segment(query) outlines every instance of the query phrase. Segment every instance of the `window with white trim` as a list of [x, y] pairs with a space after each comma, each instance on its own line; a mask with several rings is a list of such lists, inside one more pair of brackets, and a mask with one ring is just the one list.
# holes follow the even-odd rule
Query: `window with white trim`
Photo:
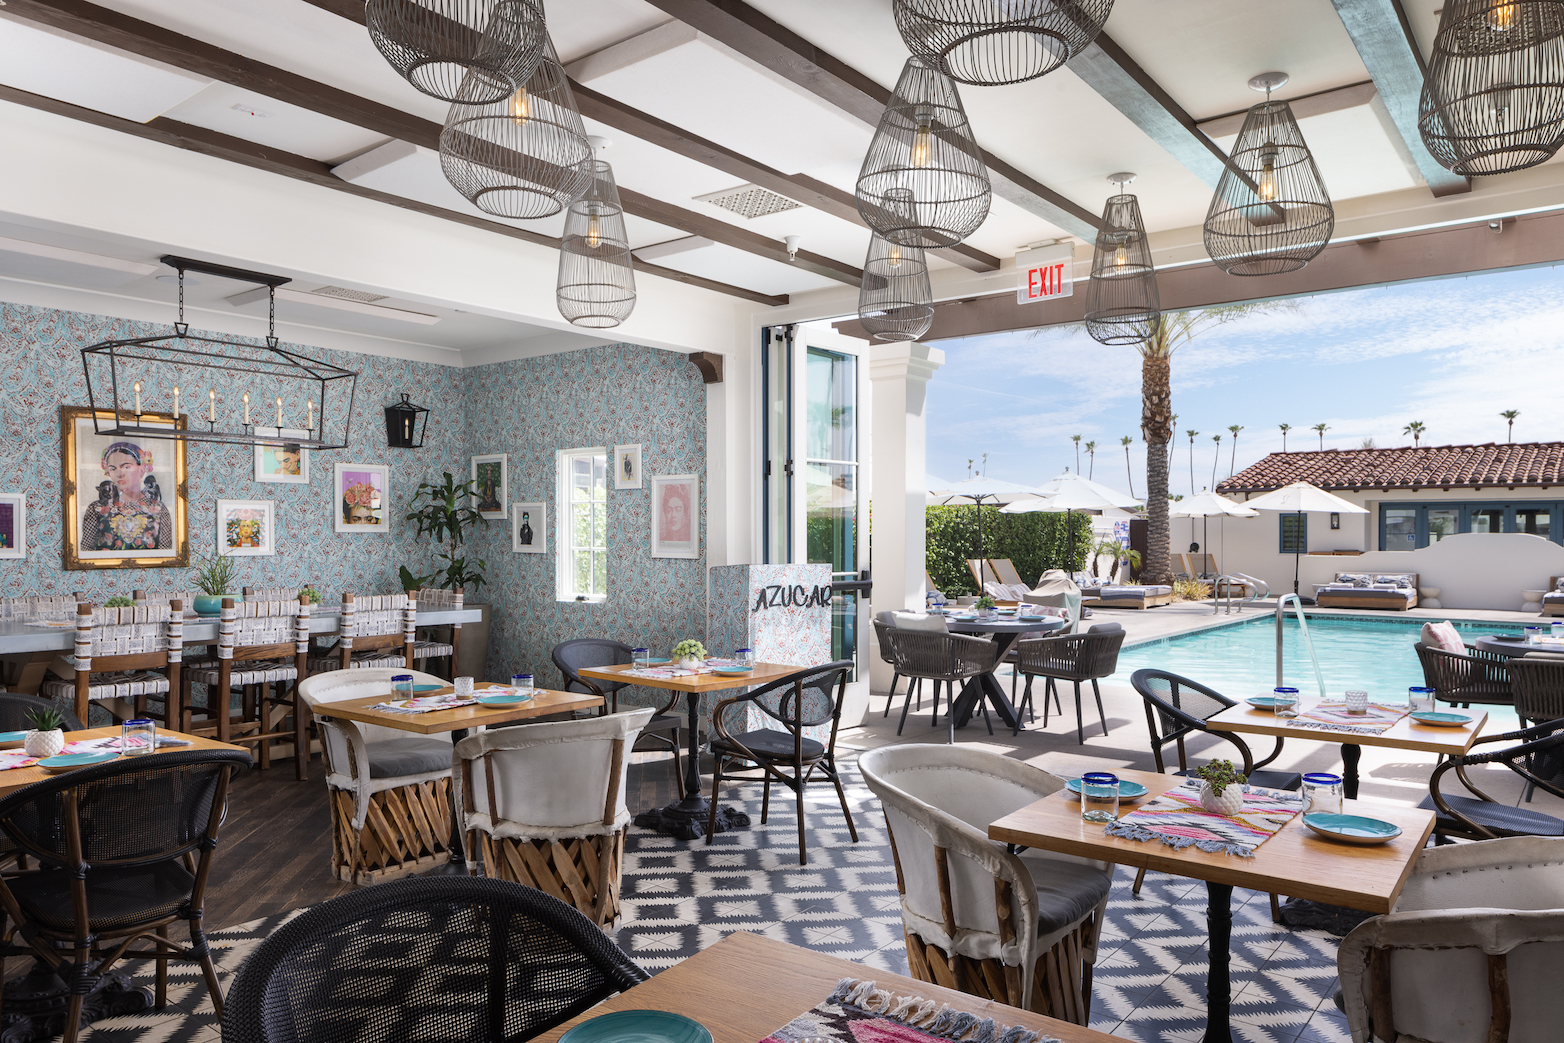
[[607, 540], [607, 450], [603, 446], [558, 451], [556, 455], [558, 476], [557, 569], [557, 599], [598, 601], [606, 598]]

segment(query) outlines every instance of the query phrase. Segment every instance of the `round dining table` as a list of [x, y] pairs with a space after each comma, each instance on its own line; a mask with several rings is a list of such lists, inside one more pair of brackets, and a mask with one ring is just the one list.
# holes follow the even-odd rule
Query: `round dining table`
[[[946, 627], [955, 634], [992, 634], [996, 647], [994, 669], [1002, 662], [1013, 644], [1024, 635], [1056, 632], [1068, 626], [1069, 620], [1052, 617], [1019, 619], [1013, 615], [983, 618], [947, 614]], [[968, 679], [952, 708], [955, 728], [964, 728], [971, 718], [986, 697], [1007, 727], [1017, 727], [1018, 713], [991, 669]]]
[[1528, 644], [1524, 635], [1486, 635], [1476, 638], [1472, 643], [1473, 647], [1485, 652], [1510, 658], [1521, 657], [1530, 652], [1541, 652], [1564, 651], [1564, 647]]

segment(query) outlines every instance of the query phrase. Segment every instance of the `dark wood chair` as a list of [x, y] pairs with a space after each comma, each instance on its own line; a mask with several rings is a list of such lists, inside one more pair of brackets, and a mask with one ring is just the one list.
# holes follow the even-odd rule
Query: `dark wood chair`
[[71, 680], [47, 680], [40, 686], [43, 697], [68, 702], [77, 718], [86, 721], [91, 703], [103, 705], [117, 720], [146, 717], [149, 695], [164, 700], [164, 725], [177, 730], [177, 715], [172, 712], [178, 701], [183, 653], [183, 604], [177, 599], [168, 603], [149, 603], [132, 607], [95, 609], [89, 601], [77, 605], [74, 654], [69, 661], [74, 674]]
[[1044, 727], [1047, 726], [1050, 695], [1057, 708], [1059, 704], [1056, 681], [1064, 680], [1073, 682], [1077, 715], [1078, 743], [1084, 744], [1084, 733], [1081, 684], [1085, 681], [1091, 682], [1104, 735], [1108, 732], [1098, 679], [1112, 675], [1117, 667], [1117, 658], [1126, 635], [1120, 623], [1105, 623], [1092, 626], [1084, 633], [1019, 640], [1014, 644], [1018, 657], [1017, 668], [1026, 678], [1022, 704], [1018, 707], [1013, 734], [1018, 733], [1022, 714], [1032, 705], [1032, 685], [1034, 677], [1046, 678], [1044, 694]]
[[[424, 638], [415, 638], [412, 645], [413, 665], [428, 673], [434, 673], [429, 664], [430, 659], [445, 659], [445, 680], [454, 680], [459, 653], [462, 624], [458, 622], [425, 629], [439, 631]], [[460, 610], [464, 608], [464, 591], [460, 588], [453, 590], [434, 588], [422, 588], [414, 596], [417, 608], [423, 611]]]
[[341, 669], [364, 668], [373, 669], [407, 667], [411, 659], [416, 627], [416, 603], [406, 594], [357, 597], [352, 593], [343, 593], [338, 646], [327, 654], [312, 656], [307, 663], [308, 673], [313, 674]]

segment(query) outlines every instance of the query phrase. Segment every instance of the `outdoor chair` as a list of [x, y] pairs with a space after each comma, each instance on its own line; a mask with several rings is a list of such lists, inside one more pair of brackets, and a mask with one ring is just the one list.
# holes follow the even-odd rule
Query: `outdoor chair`
[[0, 732], [31, 729], [33, 726], [27, 715], [40, 709], [57, 709], [65, 719], [61, 729], [68, 732], [84, 730], [85, 725], [68, 709], [62, 709], [37, 696], [0, 693]]
[[1025, 586], [1023, 581], [1010, 558], [983, 558], [979, 559], [966, 559], [966, 563], [980, 590], [988, 582], [996, 582], [1010, 586]]
[[455, 744], [457, 800], [470, 854], [482, 850], [485, 875], [539, 889], [571, 904], [605, 930], [617, 922], [624, 846], [631, 817], [626, 805], [625, 783], [629, 765], [628, 748], [654, 713], [650, 707], [606, 716], [487, 730], [470, 736]]
[[[633, 662], [633, 648], [620, 642], [599, 638], [577, 638], [560, 643], [552, 649], [551, 658], [562, 674], [564, 691], [581, 691], [599, 696], [605, 701], [598, 714], [617, 713], [619, 692], [632, 685], [634, 681], [611, 681], [583, 677], [578, 672], [582, 669], [627, 664]], [[682, 753], [679, 740], [681, 725], [680, 717], [672, 711], [681, 693], [675, 691], [661, 693], [669, 696], [641, 731], [640, 738], [652, 741], [658, 749], [667, 749], [673, 756], [675, 785], [683, 797]]]
[[1092, 971], [1113, 873], [1111, 864], [1036, 849], [1019, 855], [987, 837], [988, 823], [1065, 788], [1065, 780], [1022, 761], [970, 747], [907, 744], [881, 747], [862, 754], [858, 763], [865, 782], [880, 800], [891, 839], [910, 974], [917, 979], [1085, 1026], [1089, 1021]]
[[1034, 678], [1040, 676], [1046, 679], [1043, 696], [1045, 729], [1048, 721], [1050, 695], [1062, 716], [1056, 684], [1060, 679], [1073, 682], [1077, 715], [1078, 743], [1084, 745], [1084, 732], [1081, 685], [1083, 681], [1091, 681], [1105, 737], [1108, 731], [1098, 680], [1116, 672], [1118, 655], [1126, 635], [1121, 624], [1105, 623], [1091, 626], [1085, 633], [1025, 639], [1016, 642], [1017, 668], [1026, 678], [1022, 704], [1017, 709], [1013, 734], [1019, 733], [1022, 714], [1032, 707], [1032, 685]]
[[[1564, 820], [1495, 800], [1478, 786], [1467, 772], [1468, 767], [1501, 763], [1526, 781], [1528, 793], [1537, 786], [1558, 797], [1564, 797], [1564, 718], [1520, 730], [1477, 738], [1472, 747], [1497, 742], [1519, 743], [1490, 753], [1470, 753], [1441, 760], [1430, 778], [1430, 794], [1418, 807], [1436, 812], [1434, 834], [1437, 843], [1449, 843], [1451, 838], [1479, 840], [1519, 836], [1564, 837]], [[1443, 793], [1446, 778], [1451, 771], [1471, 796]]]
[[1558, 985], [1564, 974], [1564, 838], [1517, 837], [1423, 850], [1392, 912], [1363, 921], [1340, 942], [1337, 959], [1343, 1007], [1353, 1040], [1458, 1043], [1481, 1040], [1538, 1043], [1560, 1039], [1564, 1005]]
[[[895, 613], [891, 611], [883, 611], [875, 614], [873, 624], [877, 639], [880, 659], [893, 667], [893, 676], [887, 701], [882, 717], [888, 717], [889, 711], [894, 702], [895, 690], [902, 677], [895, 671], [893, 654], [886, 632], [895, 627]], [[911, 692], [911, 682], [909, 681], [908, 696]]]
[[[447, 632], [436, 638], [415, 639], [412, 644], [412, 665], [426, 668], [430, 659], [445, 659], [445, 679], [454, 680], [459, 652], [462, 623], [450, 624], [442, 624], [436, 629]], [[422, 588], [413, 595], [417, 609], [432, 611], [439, 610], [462, 610], [464, 605], [464, 591], [460, 588], [453, 590], [434, 588]]]
[[77, 606], [74, 655], [63, 660], [73, 673], [73, 680], [45, 680], [40, 687], [41, 696], [70, 705], [77, 720], [87, 720], [90, 703], [100, 703], [118, 720], [147, 717], [148, 696], [158, 696], [164, 701], [164, 726], [177, 729], [178, 724], [170, 710], [177, 701], [183, 655], [183, 614], [180, 601], [123, 608], [95, 608], [85, 601]]
[[[416, 630], [417, 602], [403, 594], [358, 597], [352, 593], [343, 593], [338, 642], [335, 650], [309, 659], [307, 665], [310, 674], [352, 669], [378, 669], [407, 666], [411, 657]], [[431, 677], [435, 682], [445, 679]]]
[[[711, 844], [715, 831], [719, 788], [726, 771], [729, 778], [745, 779], [734, 771], [759, 771], [764, 782], [761, 823], [768, 821], [770, 788], [775, 781], [795, 793], [800, 864], [807, 864], [804, 787], [812, 781], [829, 781], [835, 788], [853, 844], [859, 839], [843, 789], [834, 750], [852, 660], [844, 660], [809, 668], [718, 702], [712, 712], [712, 735], [710, 744], [714, 765], [706, 844]], [[754, 710], [762, 714], [761, 727], [731, 732], [728, 714], [735, 710]], [[830, 731], [824, 741], [805, 735], [805, 730], [828, 726]], [[753, 720], [754, 713], [734, 715], [741, 720]], [[765, 717], [782, 726], [771, 728]]]
[[1514, 700], [1508, 660], [1503, 657], [1480, 652], [1468, 645], [1464, 654], [1433, 647], [1420, 641], [1415, 648], [1423, 670], [1425, 686], [1435, 689], [1436, 699], [1464, 707], [1474, 704], [1510, 706]]
[[332, 702], [365, 697], [392, 698], [391, 677], [410, 674], [415, 684], [440, 684], [439, 678], [411, 670], [363, 668], [310, 676], [299, 685], [299, 696], [312, 713], [320, 735], [332, 825], [332, 868], [337, 878], [355, 883], [380, 881], [432, 868], [448, 859], [451, 811], [452, 740], [449, 733], [425, 736], [378, 725], [360, 723], [330, 716]]
[[[934, 682], [934, 697], [931, 727], [937, 724], [940, 701], [940, 684], [944, 682], [947, 692], [947, 717], [950, 744], [955, 742], [953, 707], [956, 683], [993, 670], [997, 657], [997, 644], [985, 638], [927, 630], [912, 630], [898, 625], [886, 634], [892, 653], [894, 666], [898, 673], [912, 682], [928, 679]], [[910, 686], [898, 727], [898, 736], [904, 726], [913, 691]]]
[[454, 1040], [529, 1040], [649, 978], [587, 916], [544, 892], [507, 881], [459, 876], [430, 876], [362, 889], [315, 905], [277, 929], [255, 948], [234, 977], [220, 1032], [225, 1043], [357, 1043], [364, 1040], [395, 1040], [399, 1043], [447, 1043]]
[[[232, 778], [251, 764], [249, 753], [227, 750], [174, 752], [86, 767], [29, 785], [0, 799], [0, 828], [20, 853], [37, 861], [37, 868], [0, 877], [0, 902], [24, 944], [8, 947], [9, 954], [29, 954], [55, 972], [71, 991], [63, 1025], [49, 1026], [69, 1043], [76, 1039], [85, 999], [121, 959], [156, 959], [155, 1004], [160, 1009], [166, 1004], [169, 959], [197, 961], [216, 1012], [223, 1012], [223, 993], [202, 927], [204, 893]], [[181, 919], [188, 924], [189, 946], [170, 940], [168, 927]]]
[[1521, 723], [1532, 724], [1564, 718], [1564, 657], [1546, 653], [1540, 655], [1533, 653], [1512, 660], [1508, 663], [1513, 692], [1513, 704]]

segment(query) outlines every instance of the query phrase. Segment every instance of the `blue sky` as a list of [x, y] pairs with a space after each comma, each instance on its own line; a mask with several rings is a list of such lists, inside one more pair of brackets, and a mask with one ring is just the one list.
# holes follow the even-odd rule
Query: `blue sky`
[[[1228, 476], [1233, 449], [1227, 427], [1238, 423], [1237, 470], [1283, 447], [1279, 423], [1289, 423], [1288, 449], [1318, 449], [1314, 424], [1326, 422], [1325, 448], [1357, 448], [1366, 436], [1382, 447], [1412, 444], [1401, 429], [1415, 419], [1427, 425], [1422, 444], [1466, 444], [1506, 440], [1502, 410], [1517, 409], [1515, 441], [1554, 441], [1564, 437], [1564, 416], [1558, 401], [1564, 362], [1564, 270], [1549, 267], [1342, 292], [1300, 299], [1294, 309], [1254, 315], [1205, 332], [1175, 352], [1172, 361], [1173, 407], [1179, 418], [1169, 489], [1174, 495], [1191, 492], [1188, 429], [1195, 428], [1194, 491], [1211, 485], [1215, 434], [1222, 434], [1217, 480]], [[1074, 433], [1098, 444], [1094, 477], [1123, 490], [1129, 485], [1121, 436], [1133, 435], [1130, 457], [1135, 495], [1145, 493], [1145, 445], [1140, 436], [1140, 356], [1133, 347], [1105, 347], [1069, 327], [938, 342], [947, 359], [928, 387], [928, 472], [951, 481], [967, 477], [967, 461], [988, 453], [989, 476], [1035, 485], [1075, 466]], [[1091, 470], [1083, 449], [1080, 470]]]

